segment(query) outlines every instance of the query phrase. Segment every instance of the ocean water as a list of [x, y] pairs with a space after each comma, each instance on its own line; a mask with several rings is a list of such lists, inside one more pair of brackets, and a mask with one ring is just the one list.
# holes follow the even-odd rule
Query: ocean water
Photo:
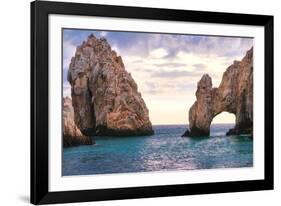
[[81, 146], [63, 149], [62, 176], [74, 175], [107, 174], [116, 173], [146, 172], [155, 171], [189, 170], [194, 169], [228, 168], [249, 167], [253, 167], [253, 140], [246, 136], [225, 136], [226, 131], [234, 126], [233, 124], [216, 124], [211, 126], [211, 133], [210, 137], [191, 138], [181, 136], [186, 129], [186, 125], [176, 125], [154, 126], [155, 135], [149, 136], [123, 137], [95, 137], [96, 144], [88, 146]]

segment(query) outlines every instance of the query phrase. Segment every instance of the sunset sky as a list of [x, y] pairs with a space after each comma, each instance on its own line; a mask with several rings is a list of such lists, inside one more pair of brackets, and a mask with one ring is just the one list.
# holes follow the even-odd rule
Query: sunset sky
[[[63, 96], [70, 96], [70, 86], [66, 79], [68, 69], [71, 57], [74, 56], [76, 47], [82, 43], [92, 33], [99, 38], [103, 35], [115, 51], [122, 57], [126, 70], [131, 73], [135, 80], [149, 110], [149, 114], [152, 124], [188, 124], [188, 113], [189, 109], [196, 99], [195, 94], [198, 82], [203, 74], [207, 73], [212, 77], [213, 87], [218, 87], [223, 73], [228, 66], [232, 64], [234, 60], [240, 60], [253, 45], [253, 38], [247, 38], [190, 35], [168, 34], [138, 33], [134, 32], [115, 32], [109, 31], [79, 30], [63, 29]], [[234, 115], [224, 112], [217, 116], [212, 123], [234, 123], [235, 119]]]

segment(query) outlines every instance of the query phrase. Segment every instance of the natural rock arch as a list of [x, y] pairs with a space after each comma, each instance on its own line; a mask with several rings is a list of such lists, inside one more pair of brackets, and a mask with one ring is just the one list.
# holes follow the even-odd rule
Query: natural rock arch
[[208, 74], [204, 74], [201, 79], [197, 84], [196, 99], [195, 103], [192, 106], [189, 111], [189, 125], [190, 129], [185, 132], [182, 136], [209, 136], [210, 132], [210, 124], [215, 116], [224, 111], [234, 114], [236, 116], [235, 127], [227, 132], [227, 135], [236, 134], [252, 134], [253, 120], [253, 49], [252, 47], [241, 61], [236, 61], [224, 72], [222, 80], [218, 88], [212, 88], [212, 79]]

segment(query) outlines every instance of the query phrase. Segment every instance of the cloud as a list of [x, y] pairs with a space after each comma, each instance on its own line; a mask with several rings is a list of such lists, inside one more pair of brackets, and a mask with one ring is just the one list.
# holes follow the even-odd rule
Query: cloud
[[206, 68], [208, 67], [206, 65], [201, 63], [198, 63], [196, 64], [191, 65], [197, 70], [201, 71], [205, 69]]
[[100, 36], [104, 37], [109, 33], [105, 31], [101, 31], [100, 34]]
[[154, 95], [160, 94], [163, 93], [163, 92], [157, 83], [148, 81], [147, 80], [144, 84], [144, 88], [145, 87], [143, 91], [143, 93]]
[[117, 54], [121, 52], [120, 51], [119, 49], [116, 45], [112, 45], [111, 47], [113, 51], [114, 50]]
[[63, 67], [64, 69], [68, 69], [71, 59], [75, 54], [76, 47], [74, 43], [73, 42], [69, 40], [65, 40], [64, 42], [63, 40]]
[[64, 82], [63, 85], [63, 96], [66, 97], [66, 96], [71, 97], [71, 86], [68, 82]]
[[184, 63], [171, 62], [167, 62], [165, 63], [153, 64], [157, 67], [169, 67], [173, 68], [180, 67], [185, 67], [188, 65]]
[[157, 59], [165, 57], [168, 53], [166, 49], [162, 48], [158, 48], [153, 50], [152, 50], [149, 55], [150, 55], [150, 58], [155, 58]]
[[196, 88], [197, 88], [197, 84], [191, 83], [178, 83], [176, 86], [177, 90], [183, 92], [187, 93], [188, 91], [191, 92], [195, 92]]
[[[244, 52], [250, 48], [253, 44], [253, 39], [249, 38], [236, 38], [230, 37], [210, 36], [170, 34], [139, 34], [133, 37], [132, 32], [127, 39], [126, 37], [126, 43], [120, 42], [119, 44], [125, 55], [129, 53], [126, 52], [139, 51], [139, 53], [148, 55], [149, 51], [154, 48], [165, 48], [167, 52], [166, 58], [172, 58], [176, 56], [179, 51], [184, 51], [184, 52], [217, 56], [229, 56], [233, 57], [239, 55], [242, 51]], [[229, 50], [234, 51], [229, 53]], [[130, 44], [129, 49], [127, 48]]]
[[165, 95], [170, 97], [174, 95], [180, 94], [180, 95], [184, 94], [188, 94], [193, 95], [194, 91], [195, 92], [197, 86], [198, 85], [191, 82], [186, 82], [168, 81], [164, 82], [158, 81], [157, 82], [151, 81], [145, 81], [144, 86], [142, 93], [152, 95]]
[[186, 71], [176, 70], [166, 71], [162, 70], [160, 71], [156, 71], [151, 74], [151, 77], [164, 78], [176, 78], [187, 77], [191, 77], [200, 75], [202, 75], [194, 72]]
[[175, 84], [173, 83], [168, 83], [164, 84], [160, 82], [161, 83], [149, 81], [145, 81], [144, 85], [145, 89], [144, 88], [144, 93], [156, 95], [165, 93], [167, 89], [170, 90], [171, 90], [175, 88]]

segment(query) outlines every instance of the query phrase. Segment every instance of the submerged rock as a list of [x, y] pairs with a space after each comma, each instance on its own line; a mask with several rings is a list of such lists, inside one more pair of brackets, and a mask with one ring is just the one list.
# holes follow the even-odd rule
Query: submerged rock
[[71, 85], [71, 93], [74, 110], [74, 115], [75, 123], [84, 135], [117, 136], [144, 135], [153, 134], [152, 125], [149, 119], [149, 112], [135, 82], [130, 73], [126, 72], [122, 59], [110, 46], [105, 38], [98, 39], [94, 35], [90, 35], [87, 40], [77, 47], [75, 55], [71, 60], [68, 72], [68, 80]]
[[236, 117], [235, 127], [227, 132], [227, 135], [244, 134], [252, 134], [253, 128], [253, 47], [246, 54], [244, 58], [240, 61], [236, 61], [224, 72], [222, 80], [218, 88], [212, 88], [212, 79], [208, 74], [204, 74], [199, 82], [198, 82], [196, 94], [196, 100], [189, 111], [189, 125], [190, 129], [185, 132], [182, 136], [209, 136], [210, 132], [210, 125], [214, 117], [224, 111], [234, 114]]
[[68, 97], [64, 98], [63, 99], [63, 146], [66, 147], [81, 145], [86, 145], [93, 144], [93, 142], [91, 138], [86, 136], [82, 134], [80, 130], [76, 125], [74, 121], [74, 111], [72, 106], [72, 102], [70, 98]]

